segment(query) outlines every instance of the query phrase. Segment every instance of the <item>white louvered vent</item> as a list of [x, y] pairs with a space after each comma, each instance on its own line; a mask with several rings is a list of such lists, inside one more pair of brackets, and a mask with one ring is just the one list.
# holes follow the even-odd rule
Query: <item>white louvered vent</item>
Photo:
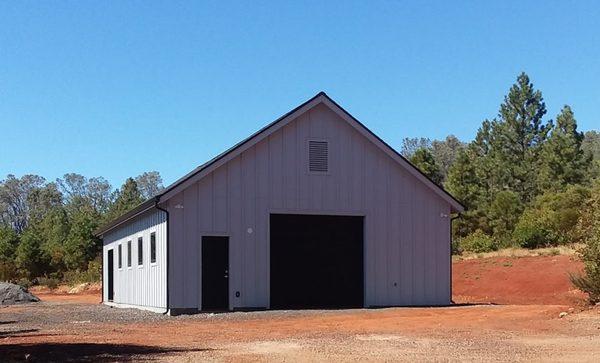
[[309, 152], [309, 172], [314, 173], [328, 173], [328, 141], [323, 141], [309, 140], [308, 144]]

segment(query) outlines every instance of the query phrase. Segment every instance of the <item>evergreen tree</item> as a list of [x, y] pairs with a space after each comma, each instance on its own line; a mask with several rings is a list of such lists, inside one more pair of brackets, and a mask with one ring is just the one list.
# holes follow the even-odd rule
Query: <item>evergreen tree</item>
[[495, 190], [511, 190], [518, 194], [522, 202], [529, 202], [537, 195], [538, 191], [536, 174], [540, 163], [539, 156], [543, 145], [552, 126], [551, 122], [544, 123], [542, 119], [546, 113], [546, 109], [542, 94], [539, 90], [535, 90], [529, 78], [525, 73], [521, 73], [505, 98], [503, 103], [500, 107], [499, 119], [492, 122], [488, 140], [486, 140], [490, 147], [489, 156], [492, 167], [492, 181]]
[[541, 160], [542, 164], [539, 175], [539, 184], [542, 189], [559, 190], [563, 189], [568, 185], [582, 183], [585, 179], [587, 175], [591, 160], [591, 156], [585, 154], [581, 147], [584, 137], [583, 133], [577, 131], [577, 124], [570, 106], [564, 106], [556, 120], [556, 125], [544, 146], [541, 156]]
[[458, 236], [463, 237], [478, 229], [485, 231], [488, 230], [484, 213], [479, 207], [483, 200], [486, 192], [481, 179], [477, 171], [478, 160], [473, 144], [466, 149], [460, 151], [457, 156], [455, 161], [449, 169], [444, 187], [455, 197], [465, 205], [466, 211], [462, 213], [461, 217], [453, 223], [454, 233]]
[[15, 263], [17, 268], [21, 275], [31, 280], [32, 279], [41, 276], [47, 269], [48, 262], [45, 255], [42, 250], [43, 238], [39, 229], [33, 226], [29, 226], [22, 234], [20, 238], [20, 242], [16, 250], [15, 257]]
[[10, 228], [0, 226], [0, 281], [7, 281], [12, 280], [16, 277], [15, 264], [14, 262], [16, 250], [19, 243], [19, 236]]
[[65, 245], [65, 251], [64, 262], [67, 268], [71, 270], [77, 270], [82, 271], [86, 269], [89, 261], [93, 260], [97, 256], [101, 249], [101, 240], [94, 235], [93, 231], [98, 228], [98, 219], [90, 212], [81, 211], [73, 216], [71, 222], [71, 227]]
[[64, 206], [57, 206], [46, 213], [44, 217], [36, 226], [39, 231], [42, 240], [40, 248], [53, 272], [63, 272], [67, 269], [64, 262], [65, 256], [65, 246], [71, 225]]
[[121, 188], [117, 193], [117, 197], [106, 216], [105, 220], [107, 222], [120, 216], [132, 209], [138, 205], [143, 202], [143, 199], [136, 182], [133, 178], [128, 178], [125, 182]]
[[432, 154], [429, 150], [424, 148], [419, 148], [421, 149], [416, 150], [409, 160], [414, 165], [418, 168], [436, 184], [441, 185], [443, 178], [440, 168], [437, 164]]
[[591, 159], [591, 163], [587, 179], [593, 180], [597, 178], [600, 179], [600, 132], [593, 130], [586, 132], [582, 144], [582, 148], [584, 151], [585, 155]]
[[508, 239], [515, 227], [523, 211], [523, 206], [517, 193], [510, 191], [502, 191], [497, 193], [489, 208], [488, 213], [489, 222], [495, 238], [505, 242], [506, 244]]

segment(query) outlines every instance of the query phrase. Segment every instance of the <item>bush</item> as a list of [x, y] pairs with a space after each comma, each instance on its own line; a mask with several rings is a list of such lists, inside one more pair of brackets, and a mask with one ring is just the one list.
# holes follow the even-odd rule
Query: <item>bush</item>
[[598, 183], [592, 192], [590, 197], [582, 209], [581, 216], [577, 223], [576, 232], [580, 236], [580, 240], [584, 245], [579, 252], [580, 257], [584, 264], [584, 275], [571, 275], [571, 280], [574, 285], [581, 290], [588, 293], [590, 302], [595, 303], [600, 302], [600, 183]]
[[45, 286], [49, 288], [51, 290], [53, 290], [57, 288], [60, 282], [60, 280], [56, 278], [48, 277], [39, 277], [37, 280], [39, 285]]
[[459, 240], [459, 248], [463, 251], [467, 251], [477, 253], [489, 252], [494, 251], [498, 249], [498, 245], [496, 241], [491, 237], [487, 235], [480, 230], [478, 230], [473, 233]]
[[461, 255], [463, 251], [461, 246], [460, 245], [460, 240], [462, 239], [454, 238], [453, 239], [451, 243], [451, 254], [454, 255]]
[[539, 197], [521, 216], [512, 234], [513, 239], [522, 247], [529, 248], [535, 248], [549, 246], [553, 246], [573, 242], [576, 238], [574, 228], [580, 216], [581, 207], [590, 195], [590, 190], [582, 186], [571, 186], [562, 192], [548, 192]]
[[550, 230], [536, 213], [528, 210], [521, 217], [513, 233], [513, 238], [521, 247], [533, 249], [556, 244], [557, 236]]
[[87, 270], [83, 271], [76, 270], [72, 271], [68, 271], [64, 273], [64, 280], [70, 284], [87, 283], [92, 283], [101, 281], [102, 277], [102, 261], [100, 255], [93, 260], [89, 261]]

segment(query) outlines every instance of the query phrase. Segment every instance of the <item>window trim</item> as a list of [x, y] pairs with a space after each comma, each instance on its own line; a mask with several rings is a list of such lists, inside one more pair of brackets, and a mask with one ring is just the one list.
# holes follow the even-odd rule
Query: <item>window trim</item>
[[122, 256], [122, 244], [121, 242], [117, 244], [117, 257], [118, 261], [117, 262], [118, 270], [122, 270], [123, 269]]
[[[137, 238], [137, 244], [136, 248], [137, 252], [137, 267], [139, 268], [143, 268], [144, 264], [144, 252], [143, 254], [144, 248], [144, 240], [143, 235], [139, 235]], [[141, 253], [141, 264], [140, 261], [140, 251]]]
[[132, 268], [132, 240], [128, 240], [127, 243], [127, 268], [130, 269]]
[[[156, 266], [158, 265], [158, 261], [157, 254], [158, 256], [157, 246], [157, 242], [156, 231], [154, 230], [150, 232], [149, 245], [149, 255], [150, 265], [152, 266]], [[152, 240], [154, 236], [154, 261], [152, 261]]]
[[[326, 138], [307, 138], [305, 143], [306, 147], [306, 171], [308, 175], [325, 176], [330, 175], [331, 169], [331, 147], [330, 149], [331, 144], [330, 140]], [[327, 145], [327, 171], [323, 172], [317, 171], [311, 171], [310, 166], [310, 142], [325, 142]]]

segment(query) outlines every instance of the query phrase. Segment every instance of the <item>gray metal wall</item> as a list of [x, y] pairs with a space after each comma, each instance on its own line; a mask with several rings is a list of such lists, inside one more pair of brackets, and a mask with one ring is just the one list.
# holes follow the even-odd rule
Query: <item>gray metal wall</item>
[[[108, 264], [108, 249], [114, 249], [114, 303], [139, 306], [151, 308], [166, 308], [166, 238], [167, 230], [166, 213], [153, 209], [119, 227], [107, 233], [103, 239], [103, 271], [104, 275], [103, 294], [103, 301], [107, 301], [108, 293], [107, 278]], [[155, 264], [150, 264], [150, 235], [152, 231], [156, 233], [157, 260]], [[143, 265], [138, 267], [138, 251], [137, 240], [139, 236], [143, 237]], [[132, 266], [127, 268], [127, 243], [130, 239], [132, 243]], [[122, 244], [123, 264], [121, 269], [118, 268], [118, 244]]]
[[[170, 306], [176, 308], [200, 307], [200, 243], [202, 235], [226, 235], [230, 237], [230, 307], [269, 307], [269, 213], [300, 213], [365, 215], [365, 302], [367, 306], [390, 305], [424, 305], [449, 304], [450, 298], [450, 205], [323, 104], [319, 104], [261, 142], [170, 199], [167, 204], [170, 212]], [[326, 175], [310, 175], [307, 170], [307, 141], [311, 138], [329, 140], [330, 172]]]

